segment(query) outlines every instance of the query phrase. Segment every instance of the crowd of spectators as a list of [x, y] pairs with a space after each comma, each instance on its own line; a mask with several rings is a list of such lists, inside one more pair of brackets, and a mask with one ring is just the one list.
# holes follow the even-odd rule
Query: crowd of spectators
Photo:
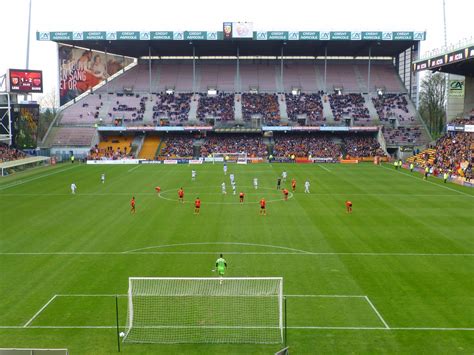
[[156, 95], [156, 101], [153, 107], [153, 121], [156, 125], [160, 118], [166, 118], [172, 121], [183, 121], [188, 120], [188, 115], [190, 110], [190, 106], [192, 94], [191, 93], [171, 94], [164, 93], [160, 93]]
[[204, 94], [200, 94], [200, 96], [197, 111], [197, 117], [200, 121], [208, 117], [215, 118], [219, 118], [223, 121], [234, 120], [234, 95], [232, 94], [221, 93], [211, 96]]
[[262, 137], [253, 135], [239, 134], [229, 134], [231, 135], [212, 136], [208, 136], [201, 147], [201, 156], [206, 157], [213, 153], [246, 153], [248, 157], [267, 157], [267, 147], [263, 142]]
[[25, 158], [26, 154], [18, 149], [12, 148], [4, 144], [0, 144], [0, 163]]
[[474, 133], [468, 132], [461, 132], [455, 133], [449, 133], [437, 140], [436, 147], [436, 152], [434, 162], [434, 167], [442, 171], [450, 170], [456, 173], [463, 163], [469, 165], [462, 170], [468, 169], [470, 164], [472, 171], [472, 166], [474, 157], [473, 153], [474, 147]]
[[270, 125], [275, 125], [279, 123], [280, 119], [280, 114], [278, 98], [277, 94], [258, 94], [242, 93], [242, 112], [244, 120], [250, 120], [254, 116], [259, 116], [264, 119], [265, 124]]
[[[126, 93], [117, 93], [117, 99], [116, 104], [113, 108], [113, 113], [109, 111], [109, 117], [111, 118], [118, 115], [122, 112], [128, 112], [132, 114], [123, 120], [128, 121], [139, 121], [143, 120], [146, 104], [148, 97], [144, 96], [140, 98], [140, 94]], [[122, 99], [125, 97], [131, 98], [135, 97], [136, 99], [141, 98], [137, 106], [131, 106], [131, 101]]]
[[131, 149], [126, 147], [122, 148], [118, 147], [114, 149], [114, 147], [110, 146], [104, 148], [100, 148], [97, 144], [91, 148], [87, 157], [88, 160], [113, 160], [132, 159], [136, 158], [131, 153]]
[[300, 95], [285, 94], [287, 109], [288, 118], [291, 120], [297, 120], [299, 116], [304, 115], [312, 122], [320, 122], [325, 120], [323, 116], [323, 105], [321, 97], [319, 94], [298, 94]]
[[321, 158], [331, 158], [336, 159], [340, 157], [341, 153], [341, 147], [333, 141], [330, 137], [322, 135], [317, 136], [305, 134], [298, 135], [296, 134], [287, 135], [275, 136], [274, 139], [273, 155], [276, 157], [290, 157], [293, 155], [296, 157], [309, 157], [309, 156]]
[[472, 116], [471, 116], [467, 118], [458, 118], [453, 120], [449, 122], [449, 124], [460, 125], [474, 125], [474, 109], [472, 112]]
[[373, 97], [372, 101], [377, 112], [380, 120], [384, 121], [388, 121], [390, 118], [397, 119], [400, 121], [408, 121], [415, 122], [415, 117], [409, 113], [408, 102], [405, 94], [385, 94], [377, 97]]
[[163, 158], [188, 157], [193, 157], [193, 149], [194, 141], [192, 137], [184, 135], [171, 135], [165, 139], [163, 148], [161, 149], [160, 156]]
[[332, 94], [328, 96], [329, 100], [331, 109], [335, 120], [338, 121], [346, 117], [355, 119], [353, 121], [364, 120], [369, 120], [370, 118], [369, 110], [365, 105], [365, 101], [364, 97], [360, 94]]
[[345, 155], [353, 158], [368, 157], [372, 157], [379, 156], [381, 157], [386, 155], [376, 138], [371, 136], [357, 137], [359, 136], [351, 136], [343, 138], [343, 143], [345, 151]]
[[420, 127], [405, 127], [401, 126], [397, 128], [384, 127], [383, 132], [385, 139], [389, 144], [399, 144], [408, 143], [412, 144], [417, 142], [421, 136], [422, 133]]

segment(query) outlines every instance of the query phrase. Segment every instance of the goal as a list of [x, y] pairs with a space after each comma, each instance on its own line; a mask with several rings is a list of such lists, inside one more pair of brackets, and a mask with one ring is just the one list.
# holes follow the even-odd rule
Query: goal
[[213, 153], [212, 155], [213, 159], [213, 163], [220, 162], [225, 162], [241, 164], [247, 164], [247, 153], [229, 153], [221, 152], [219, 153]]
[[221, 283], [219, 278], [173, 278], [151, 277], [133, 277], [129, 279], [127, 322], [123, 342], [136, 343], [229, 343], [274, 344], [283, 342], [283, 279], [279, 277], [237, 278], [224, 278]]

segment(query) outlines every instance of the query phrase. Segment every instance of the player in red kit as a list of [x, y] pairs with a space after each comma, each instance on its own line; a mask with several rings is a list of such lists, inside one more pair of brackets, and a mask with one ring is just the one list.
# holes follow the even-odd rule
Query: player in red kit
[[161, 190], [161, 188], [162, 187], [158, 186], [154, 188], [156, 189], [154, 190], [158, 193], [156, 194], [159, 194]]
[[345, 203], [346, 208], [347, 212], [347, 213], [351, 213], [352, 211], [352, 202], [348, 200]]
[[263, 197], [260, 201], [260, 215], [266, 215], [266, 202], [264, 198]]
[[244, 194], [245, 193], [241, 192], [239, 194], [239, 198], [241, 205], [244, 201]]
[[288, 196], [289, 192], [288, 189], [284, 188], [283, 190], [284, 198], [285, 201], [288, 200]]
[[132, 198], [130, 202], [131, 208], [130, 213], [131, 213], [135, 214], [136, 210], [135, 205], [135, 197], [132, 197]]
[[195, 204], [195, 207], [194, 214], [199, 214], [200, 212], [201, 202], [199, 198], [200, 197], [197, 197], [194, 204]]
[[296, 188], [296, 180], [293, 178], [291, 182], [292, 187], [292, 191], [295, 192]]
[[178, 201], [182, 203], [184, 203], [184, 191], [182, 187], [178, 190]]

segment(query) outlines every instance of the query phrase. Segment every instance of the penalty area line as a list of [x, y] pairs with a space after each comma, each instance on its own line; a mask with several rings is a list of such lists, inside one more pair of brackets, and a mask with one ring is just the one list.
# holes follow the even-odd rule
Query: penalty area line
[[57, 296], [58, 295], [54, 295], [38, 312], [23, 325], [23, 329], [24, 328], [28, 327], [35, 318], [47, 307], [50, 303], [54, 301], [54, 300]]
[[[390, 328], [380, 327], [346, 327], [342, 326], [338, 327], [334, 326], [288, 326], [287, 329], [304, 330], [337, 330], [360, 331], [371, 331], [375, 330], [386, 331], [466, 331], [470, 332], [474, 331], [474, 328], [462, 327], [457, 328], [455, 327], [394, 327]], [[23, 326], [0, 326], [0, 329], [116, 329], [116, 325], [111, 326], [30, 326], [26, 328]], [[234, 327], [237, 329], [245, 329], [245, 327]], [[279, 327], [266, 327], [273, 329], [279, 329]], [[201, 329], [206, 327], [197, 327]], [[119, 327], [123, 327], [123, 325]]]
[[387, 323], [381, 315], [380, 313], [371, 301], [368, 296], [364, 296], [365, 299], [376, 314], [380, 320], [384, 325], [386, 329], [390, 329], [389, 325]]

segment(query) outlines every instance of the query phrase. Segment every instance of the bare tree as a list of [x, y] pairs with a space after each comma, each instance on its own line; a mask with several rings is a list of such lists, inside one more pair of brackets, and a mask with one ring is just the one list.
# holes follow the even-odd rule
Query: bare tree
[[446, 111], [445, 107], [446, 103], [446, 79], [444, 73], [433, 73], [429, 72], [421, 82], [420, 99], [420, 109], [419, 107], [420, 114], [428, 127], [432, 136], [437, 137], [443, 132], [445, 123]]

